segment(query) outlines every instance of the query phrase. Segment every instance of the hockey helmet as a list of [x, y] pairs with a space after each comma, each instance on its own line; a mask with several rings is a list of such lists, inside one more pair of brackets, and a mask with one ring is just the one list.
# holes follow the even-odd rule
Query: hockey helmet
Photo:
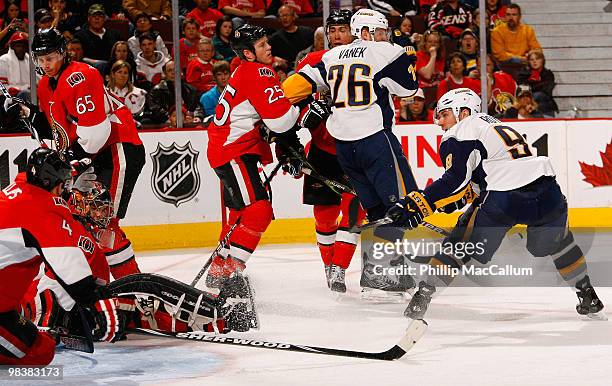
[[51, 28], [42, 30], [35, 34], [33, 39], [31, 48], [33, 56], [40, 56], [49, 54], [56, 51], [63, 55], [66, 47], [66, 41], [63, 35], [55, 28]]
[[434, 123], [438, 125], [439, 116], [440, 112], [447, 109], [451, 109], [458, 123], [459, 121], [459, 116], [462, 109], [468, 109], [471, 115], [481, 112], [481, 99], [475, 92], [468, 88], [458, 88], [447, 92], [438, 101], [434, 114]]
[[113, 203], [109, 191], [99, 182], [94, 182], [94, 186], [91, 191], [87, 193], [83, 193], [75, 189], [72, 191], [69, 202], [70, 207], [73, 214], [80, 217], [89, 223], [102, 228], [106, 228], [109, 224], [114, 215]]
[[361, 39], [361, 31], [366, 27], [369, 31], [371, 36], [373, 37], [377, 28], [386, 30], [389, 35], [389, 28], [388, 21], [382, 13], [374, 10], [362, 8], [355, 12], [351, 19], [350, 23], [351, 33], [358, 38]]
[[243, 50], [248, 50], [254, 53], [255, 52], [254, 45], [258, 40], [266, 36], [267, 36], [266, 31], [261, 27], [248, 24], [245, 24], [235, 30], [231, 39], [230, 43], [231, 47], [234, 51], [241, 59], [245, 60], [246, 58], [244, 55]]
[[345, 9], [333, 9], [330, 14], [327, 18], [325, 24], [325, 34], [329, 44], [331, 45], [329, 36], [329, 32], [330, 26], [339, 26], [344, 25], [350, 28], [350, 26], [352, 15], [352, 11]]
[[69, 163], [63, 159], [57, 151], [50, 149], [41, 147], [33, 151], [28, 160], [26, 174], [28, 183], [32, 184], [48, 191], [50, 191], [60, 183], [64, 183], [64, 187], [68, 188], [72, 179], [72, 171], [73, 169]]

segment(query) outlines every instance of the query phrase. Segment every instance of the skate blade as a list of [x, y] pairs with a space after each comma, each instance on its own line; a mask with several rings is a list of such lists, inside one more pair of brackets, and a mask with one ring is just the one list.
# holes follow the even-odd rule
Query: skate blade
[[605, 312], [601, 311], [600, 311], [596, 313], [592, 313], [585, 315], [579, 315], [579, 319], [581, 320], [588, 321], [605, 321], [609, 320]]
[[360, 294], [361, 300], [374, 303], [403, 303], [409, 300], [409, 294], [402, 292], [394, 292], [384, 291], [376, 289], [367, 288], [363, 288]]

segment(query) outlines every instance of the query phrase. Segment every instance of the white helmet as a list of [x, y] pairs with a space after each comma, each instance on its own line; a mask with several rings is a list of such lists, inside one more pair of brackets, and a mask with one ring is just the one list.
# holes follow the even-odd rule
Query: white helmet
[[355, 12], [351, 18], [350, 27], [352, 35], [361, 40], [361, 32], [364, 27], [368, 28], [371, 36], [373, 37], [376, 29], [379, 28], [385, 29], [389, 33], [388, 19], [381, 13], [374, 10], [362, 8]]
[[471, 115], [481, 112], [481, 99], [475, 92], [468, 88], [458, 88], [447, 92], [438, 100], [434, 115], [434, 123], [438, 125], [439, 114], [442, 110], [451, 109], [457, 121], [459, 121], [459, 115], [462, 109], [465, 108], [469, 109]]

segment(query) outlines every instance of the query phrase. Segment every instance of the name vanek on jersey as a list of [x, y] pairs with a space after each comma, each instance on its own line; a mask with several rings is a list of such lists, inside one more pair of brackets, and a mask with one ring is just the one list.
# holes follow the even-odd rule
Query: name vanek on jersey
[[391, 96], [409, 97], [416, 93], [418, 86], [415, 63], [416, 58], [412, 51], [408, 52], [402, 47], [391, 43], [356, 40], [351, 44], [333, 48], [323, 55], [321, 61], [314, 65], [305, 65], [299, 72], [299, 76], [290, 78], [282, 85], [287, 89], [292, 89], [291, 96], [306, 95], [330, 89], [332, 100], [332, 114], [327, 121], [327, 128], [333, 137], [340, 140], [356, 140], [364, 138], [384, 129], [391, 129], [394, 125], [394, 108]]
[[446, 170], [443, 176], [424, 190], [425, 196], [438, 208], [462, 197], [470, 182], [477, 184], [481, 191], [508, 191], [522, 187], [543, 176], [554, 176], [555, 172], [549, 158], [544, 156], [536, 156], [535, 153], [519, 132], [487, 114], [479, 113], [464, 119], [444, 133], [440, 147], [440, 156]]

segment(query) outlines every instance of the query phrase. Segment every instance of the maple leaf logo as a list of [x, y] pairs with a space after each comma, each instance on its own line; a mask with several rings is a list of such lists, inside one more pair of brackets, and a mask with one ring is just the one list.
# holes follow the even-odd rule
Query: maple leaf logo
[[579, 161], [581, 171], [585, 178], [583, 180], [593, 186], [593, 187], [608, 186], [612, 185], [612, 141], [606, 147], [605, 152], [600, 152], [600, 156], [602, 160], [602, 167], [587, 164], [583, 162]]

